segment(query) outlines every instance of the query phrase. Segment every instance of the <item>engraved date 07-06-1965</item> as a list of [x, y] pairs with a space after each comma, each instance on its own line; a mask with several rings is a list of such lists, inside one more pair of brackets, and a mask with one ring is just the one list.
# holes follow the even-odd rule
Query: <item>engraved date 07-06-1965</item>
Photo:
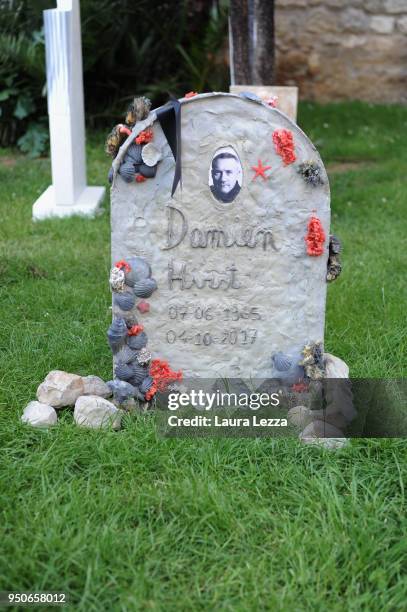
[[246, 320], [261, 320], [262, 318], [258, 308], [254, 307], [248, 307], [233, 305], [229, 307], [208, 306], [182, 305], [172, 305], [168, 307], [168, 317], [173, 320], [184, 320], [189, 319], [210, 321], [215, 319], [219, 319], [223, 321], [237, 321], [241, 319]]

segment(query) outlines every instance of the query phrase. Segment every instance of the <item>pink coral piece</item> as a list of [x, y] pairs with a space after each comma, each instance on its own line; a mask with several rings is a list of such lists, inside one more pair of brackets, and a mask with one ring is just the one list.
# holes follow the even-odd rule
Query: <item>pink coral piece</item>
[[146, 301], [144, 300], [142, 300], [138, 303], [137, 308], [139, 311], [139, 312], [144, 314], [149, 312], [150, 308], [150, 304]]
[[265, 100], [265, 103], [269, 106], [273, 108], [274, 108], [277, 106], [278, 98], [277, 96], [271, 96]]
[[276, 150], [277, 154], [281, 156], [284, 164], [287, 165], [292, 163], [296, 160], [296, 156], [294, 148], [294, 141], [292, 132], [288, 130], [284, 129], [279, 129], [274, 131], [272, 136], [274, 145]]

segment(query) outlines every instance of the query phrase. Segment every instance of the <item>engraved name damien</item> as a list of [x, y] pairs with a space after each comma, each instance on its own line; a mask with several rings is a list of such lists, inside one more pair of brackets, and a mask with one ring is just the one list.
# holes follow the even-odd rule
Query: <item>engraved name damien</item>
[[191, 248], [229, 248], [234, 246], [252, 248], [260, 247], [264, 250], [271, 249], [276, 249], [273, 239], [273, 234], [271, 228], [258, 227], [238, 228], [226, 228], [212, 227], [208, 228], [190, 227], [185, 213], [173, 206], [167, 206], [167, 221], [166, 244], [161, 250], [171, 250], [187, 240]]

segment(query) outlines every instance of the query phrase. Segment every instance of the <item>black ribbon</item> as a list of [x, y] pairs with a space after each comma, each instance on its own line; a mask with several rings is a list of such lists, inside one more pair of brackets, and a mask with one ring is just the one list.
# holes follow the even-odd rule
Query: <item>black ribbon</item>
[[178, 99], [172, 98], [166, 105], [156, 110], [156, 115], [174, 157], [175, 163], [175, 171], [171, 194], [173, 196], [180, 181], [182, 185], [181, 154], [181, 105]]

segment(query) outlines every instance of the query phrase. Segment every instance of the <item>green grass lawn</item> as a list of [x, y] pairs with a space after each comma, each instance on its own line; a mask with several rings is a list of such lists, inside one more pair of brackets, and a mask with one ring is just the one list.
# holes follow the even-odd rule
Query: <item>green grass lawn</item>
[[[49, 159], [29, 160], [10, 149], [0, 152], [0, 281], [1, 285], [0, 486], [0, 590], [67, 592], [72, 610], [196, 610], [369, 611], [407, 610], [407, 558], [405, 485], [407, 476], [407, 446], [404, 440], [353, 440], [350, 446], [337, 454], [301, 445], [297, 440], [159, 439], [152, 414], [125, 418], [125, 428], [119, 433], [79, 430], [66, 412], [55, 429], [41, 432], [21, 426], [19, 415], [51, 368], [111, 378], [111, 354], [104, 337], [111, 318], [108, 282], [110, 239], [108, 211], [90, 222], [79, 218], [32, 223], [32, 204], [50, 182]], [[344, 240], [344, 275], [329, 287], [325, 349], [347, 361], [353, 377], [406, 377], [406, 350], [407, 108], [358, 104], [301, 105], [299, 123], [319, 149], [330, 175], [332, 196], [332, 230]], [[105, 184], [109, 162], [103, 154], [103, 134], [91, 136], [88, 146], [89, 184]]]

